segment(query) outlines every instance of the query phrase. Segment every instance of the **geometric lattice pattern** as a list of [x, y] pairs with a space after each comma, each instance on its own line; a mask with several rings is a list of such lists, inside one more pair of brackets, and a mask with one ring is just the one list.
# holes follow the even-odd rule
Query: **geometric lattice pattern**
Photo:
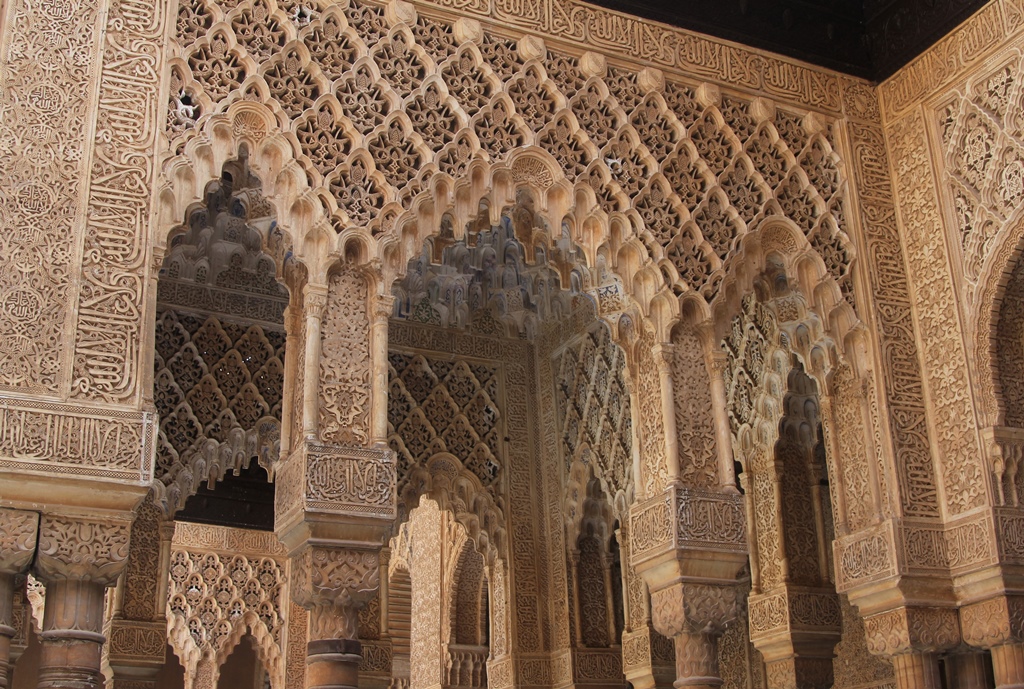
[[[557, 365], [559, 372], [556, 387], [557, 404], [561, 413], [563, 456], [568, 472], [576, 457], [585, 463], [592, 463], [596, 476], [604, 480], [613, 495], [628, 488], [632, 481], [632, 419], [629, 393], [625, 381], [625, 354], [612, 340], [607, 326], [599, 322], [571, 346], [565, 349]], [[586, 450], [579, 454], [585, 444]]]
[[681, 82], [647, 83], [638, 73], [619, 66], [589, 74], [578, 58], [552, 50], [526, 52], [513, 40], [484, 32], [476, 48], [461, 45], [451, 24], [421, 15], [393, 30], [382, 7], [356, 2], [246, 0], [214, 3], [207, 0], [181, 0], [173, 54], [183, 60], [173, 67], [168, 132], [179, 143], [201, 115], [216, 113], [237, 97], [270, 103], [295, 136], [310, 186], [320, 194], [335, 228], [366, 227], [374, 237], [392, 233], [399, 213], [408, 208], [435, 173], [461, 178], [474, 158], [499, 162], [518, 146], [537, 145], [553, 155], [570, 182], [589, 186], [606, 214], [635, 208], [643, 225], [634, 230], [652, 258], [709, 301], [715, 294], [739, 238], [766, 215], [786, 215], [801, 228], [849, 299], [852, 290], [839, 163], [827, 124], [809, 123], [799, 114], [701, 90]]
[[[283, 385], [285, 333], [256, 325], [244, 326], [212, 316], [204, 317], [164, 310], [160, 312], [156, 330], [156, 344], [154, 397], [160, 421], [156, 476], [168, 489], [168, 505], [172, 511], [180, 507], [194, 487], [179, 482], [179, 475], [187, 469], [198, 480], [221, 478], [226, 471], [246, 466], [255, 455], [268, 462], [276, 458], [271, 453], [279, 437]], [[213, 448], [231, 448], [228, 456], [206, 449], [212, 443]]]
[[436, 359], [414, 354], [392, 351], [389, 355], [389, 390], [388, 401], [389, 445], [397, 453], [399, 464], [398, 473], [400, 489], [414, 466], [425, 465], [426, 460], [439, 452], [451, 453], [487, 487], [493, 486], [500, 477], [502, 465], [500, 458], [504, 424], [497, 403], [499, 392], [498, 368], [494, 365], [471, 362], [463, 359]]

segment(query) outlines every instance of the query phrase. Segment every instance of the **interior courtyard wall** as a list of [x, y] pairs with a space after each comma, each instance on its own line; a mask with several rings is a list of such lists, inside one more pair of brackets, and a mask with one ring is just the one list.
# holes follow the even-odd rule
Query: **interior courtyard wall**
[[[88, 448], [87, 452], [53, 436], [49, 440], [57, 443], [47, 457], [57, 457], [59, 461], [48, 460], [30, 447], [19, 434], [8, 431], [4, 436], [4, 465], [15, 469], [31, 466], [46, 471], [48, 467], [65, 474], [102, 476], [133, 483], [121, 504], [128, 506], [142, 496], [148, 472], [152, 471], [152, 420], [143, 411], [146, 367], [144, 353], [153, 349], [140, 344], [149, 342], [148, 332], [142, 324], [153, 322], [152, 296], [156, 267], [149, 258], [150, 189], [154, 188], [156, 116], [162, 109], [163, 95], [158, 93], [169, 76], [161, 78], [163, 28], [170, 30], [170, 12], [163, 14], [152, 6], [113, 5], [105, 15], [104, 7], [85, 5], [69, 10], [65, 5], [43, 17], [43, 13], [29, 11], [26, 5], [11, 1], [6, 8], [10, 18], [4, 26], [16, 26], [23, 21], [25, 30], [7, 32], [3, 42], [6, 80], [27, 84], [36, 78], [19, 56], [27, 54], [53, 54], [62, 60], [60, 51], [47, 51], [29, 43], [45, 34], [73, 37], [88, 43], [74, 54], [89, 55], [89, 69], [71, 74], [65, 65], [48, 73], [47, 97], [28, 103], [3, 101], [5, 123], [17, 123], [18, 133], [9, 124], [3, 140], [12, 153], [34, 148], [56, 150], [54, 141], [23, 142], [20, 137], [53, 130], [43, 122], [43, 126], [26, 126], [38, 123], [43, 112], [51, 123], [54, 111], [67, 116], [79, 110], [107, 112], [107, 117], [96, 118], [98, 124], [73, 122], [60, 130], [69, 134], [60, 138], [76, 150], [69, 156], [23, 157], [26, 165], [35, 167], [7, 178], [52, 180], [53, 185], [76, 191], [61, 195], [62, 203], [78, 204], [68, 212], [55, 210], [52, 189], [39, 184], [4, 190], [4, 206], [20, 228], [53, 227], [60, 237], [75, 236], [76, 248], [70, 257], [61, 251], [52, 257], [58, 264], [47, 275], [79, 274], [83, 280], [40, 286], [43, 276], [34, 273], [27, 283], [10, 286], [31, 303], [45, 303], [48, 310], [70, 304], [67, 313], [56, 313], [52, 321], [60, 331], [75, 335], [63, 339], [64, 345], [22, 359], [20, 351], [6, 360], [11, 362], [6, 383], [13, 392], [11, 407], [4, 408], [4, 427], [40, 427], [25, 421], [43, 419], [45, 423], [58, 423], [72, 435], [79, 428], [107, 427], [119, 432], [108, 434], [85, 434], [84, 438], [119, 438], [117, 447], [100, 445]], [[871, 188], [879, 180], [879, 171], [873, 165], [886, 158], [870, 92], [864, 85], [829, 73], [780, 61], [774, 61], [740, 48], [721, 45], [689, 34], [629, 21], [615, 24], [608, 19], [611, 15], [579, 5], [573, 18], [553, 21], [551, 12], [525, 16], [507, 12], [502, 6], [473, 6], [466, 12], [477, 15], [486, 25], [497, 20], [552, 37], [551, 43], [587, 38], [609, 51], [623, 51], [627, 55], [651, 62], [672, 76], [683, 73], [692, 81], [684, 86], [698, 90], [698, 99], [720, 103], [721, 94], [696, 82], [695, 76], [722, 84], [726, 91], [739, 87], [747, 96], [765, 95], [796, 110], [812, 109], [826, 118], [846, 115], [851, 123], [837, 137], [836, 145], [819, 148], [828, 154], [830, 148], [850, 147], [859, 198], [872, 201], [872, 191], [879, 193], [875, 203], [860, 203], [860, 218], [846, 220], [863, 224], [865, 239], [862, 256], [877, 256], [872, 250], [872, 233], [878, 234], [876, 247], [896, 236], [892, 225], [893, 204], [888, 200], [887, 183]], [[900, 435], [897, 425], [908, 418], [923, 419], [924, 401], [904, 400], [893, 391], [890, 356], [902, 356], [914, 387], [914, 369], [924, 368], [930, 401], [933, 398], [940, 415], [967, 412], [969, 418], [975, 411], [964, 401], [971, 399], [969, 383], [962, 374], [949, 384], [936, 384], [938, 369], [931, 357], [942, 340], [929, 341], [920, 360], [915, 352], [913, 329], [903, 321], [893, 337], [888, 329], [894, 312], [899, 319], [909, 314], [909, 300], [900, 301], [899, 287], [876, 299], [891, 298], [893, 309], [876, 309], [876, 322], [882, 333], [873, 347], [886, 348], [890, 337], [903, 348], [889, 347], [885, 356], [878, 357], [884, 368], [877, 384], [885, 397], [875, 406], [909, 412], [889, 415], [894, 429], [896, 452], [909, 448], [904, 457], [920, 460], [918, 465], [898, 462], [894, 483], [901, 486], [901, 494], [917, 491], [900, 508], [917, 510], [926, 520], [937, 521], [942, 517], [970, 513], [990, 498], [972, 493], [974, 483], [967, 485], [956, 473], [962, 469], [965, 477], [987, 476], [987, 468], [971, 464], [981, 444], [973, 429], [935, 438], [927, 423], [916, 424], [913, 432]], [[267, 116], [267, 109], [236, 102], [227, 116], [215, 116], [194, 124], [196, 130], [204, 130], [207, 141], [202, 136], [191, 136], [194, 143], [181, 145], [180, 141], [172, 151], [203, 161], [194, 169], [214, 168], [208, 158], [220, 156], [223, 160], [237, 154], [237, 146], [229, 145], [243, 140], [266, 151], [280, 143], [281, 136], [272, 133], [286, 119], [287, 110], [326, 86], [319, 80], [323, 66], [310, 67], [305, 53], [299, 49], [277, 62], [270, 58], [271, 45], [294, 29], [283, 29], [284, 34], [267, 34], [252, 28], [255, 13], [251, 7], [242, 7], [231, 17], [246, 46], [242, 48], [234, 28], [224, 31], [219, 42], [216, 35], [205, 44], [197, 43], [192, 65], [177, 63], [183, 89], [190, 84], [188, 71], [203, 60], [232, 59], [247, 67], [246, 77], [260, 71], [257, 62], [266, 63], [262, 71], [266, 78], [254, 79], [243, 89], [250, 97], [269, 100], [269, 83], [296, 84], [288, 89], [300, 95], [282, 105], [271, 105], [274, 116]], [[354, 155], [337, 169], [337, 179], [370, 181], [360, 187], [369, 191], [358, 198], [339, 196], [339, 201], [323, 200], [343, 225], [340, 236], [321, 222], [300, 221], [309, 206], [288, 203], [303, 195], [278, 188], [273, 194], [282, 222], [292, 225], [300, 240], [295, 251], [325, 274], [331, 250], [336, 257], [343, 253], [345, 241], [355, 233], [345, 233], [360, 217], [380, 216], [380, 230], [370, 229], [371, 238], [376, 233], [389, 236], [388, 222], [398, 217], [403, 200], [413, 197], [419, 182], [404, 178], [412, 168], [391, 156], [427, 158], [427, 137], [412, 137], [412, 147], [381, 148], [382, 134], [400, 131], [409, 133], [411, 125], [397, 116], [371, 136], [347, 129], [345, 123], [328, 130], [336, 139], [344, 134], [356, 141], [371, 139], [363, 155]], [[915, 167], [902, 165], [913, 157], [907, 152], [937, 145], [921, 138], [935, 129], [906, 127], [915, 116], [924, 121], [932, 117], [921, 105], [904, 107], [906, 103], [930, 96], [928, 89], [941, 91], [933, 82], [922, 90], [919, 85], [935, 77], [934, 63], [920, 68], [912, 66], [906, 74], [915, 74], [915, 69], [925, 77], [898, 77], [882, 89], [894, 170], [897, 171], [897, 188], [902, 194], [898, 204], [912, 209], [922, 193], [942, 194], [941, 177], [932, 173], [929, 158], [914, 158]], [[999, 50], [1004, 35], [1016, 36], [1019, 14], [1011, 3], [997, 3], [950, 43], [956, 43], [949, 54], [975, 65], [992, 50]], [[527, 125], [544, 120], [544, 102], [521, 107], [500, 97], [483, 109], [486, 112], [476, 121], [496, 147], [535, 140]], [[927, 338], [936, 322], [953, 324], [944, 336], [956, 338], [961, 327], [956, 319], [938, 318], [952, 309], [955, 315], [958, 303], [953, 275], [938, 291], [945, 300], [942, 313], [920, 296], [927, 281], [915, 274], [915, 290], [904, 293], [912, 295], [916, 309], [912, 316]], [[407, 70], [390, 73], [391, 80], [376, 76], [381, 70], [365, 61], [363, 71], [355, 70], [351, 82], [357, 89], [372, 84], [379, 90], [378, 103], [389, 102], [395, 109], [404, 88], [410, 93]], [[906, 227], [907, 262], [937, 254], [946, 257], [947, 276], [955, 264], [941, 232], [925, 232], [921, 227]], [[187, 165], [168, 165], [168, 176], [176, 180], [162, 190], [166, 196], [170, 187], [185, 192], [177, 202], [182, 207], [200, 195], [195, 191], [204, 187], [211, 170], [195, 173]], [[478, 36], [477, 27], [465, 22], [451, 32], [435, 23], [415, 21], [418, 32], [440, 38], [432, 46], [448, 52], [453, 45], [445, 36]], [[625, 99], [643, 100], [635, 85], [660, 85], [663, 74], [647, 71], [644, 76], [617, 79], [615, 91]], [[492, 54], [507, 57], [518, 50], [527, 54], [511, 57], [504, 68], [529, 55], [539, 45], [532, 41], [486, 40]], [[650, 158], [631, 135], [619, 140], [609, 151], [632, 148], [619, 162], [638, 166], [637, 159], [651, 167]], [[894, 557], [884, 558], [874, 569], [844, 572], [847, 583], [888, 575], [895, 567]], [[952, 465], [942, 467], [942, 486], [928, 465], [932, 444], [955, 457]], [[442, 154], [451, 153], [452, 170], [466, 169], [458, 164], [468, 147], [474, 146], [472, 135], [453, 142]], [[595, 75], [603, 71], [599, 60], [582, 56], [548, 58], [566, 65], [580, 64]], [[545, 78], [538, 69], [509, 85], [509, 100], [513, 95], [524, 96], [522, 86], [515, 85], [528, 79], [542, 81], [547, 89], [554, 89], [551, 75]], [[980, 542], [970, 536], [978, 532], [978, 522], [964, 523], [964, 529], [949, 537], [951, 544]], [[364, 18], [371, 31], [386, 32], [382, 12], [365, 11]], [[702, 210], [721, 218], [723, 195], [711, 194]], [[803, 189], [813, 197], [819, 214], [826, 195], [812, 184], [800, 179]], [[963, 364], [969, 361], [967, 336], [961, 333], [956, 346], [951, 349]], [[903, 268], [870, 259], [862, 264], [862, 274], [882, 268], [900, 271]], [[569, 150], [595, 150], [585, 145], [582, 134], [563, 140]], [[274, 184], [298, 179], [297, 188], [313, 186], [301, 173], [292, 178], [272, 174]], [[599, 181], [614, 192], [619, 182], [613, 182], [612, 170], [598, 169]], [[222, 107], [208, 94], [194, 94], [210, 116], [214, 107]], [[664, 200], [665, 187], [656, 184], [648, 190], [645, 199]], [[384, 249], [396, 242], [380, 241], [381, 258], [392, 269], [403, 261], [389, 259]], [[606, 22], [613, 27], [606, 35], [591, 34], [586, 26]], [[745, 106], [762, 119], [771, 111], [771, 103]], [[92, 407], [85, 414], [78, 400], [95, 401], [107, 406], [107, 413]], [[86, 105], [60, 101], [69, 94], [85, 94]], [[56, 373], [39, 369], [41, 360], [60, 362]], [[340, 116], [337, 105], [318, 112], [326, 120]], [[930, 230], [941, 229], [942, 222], [935, 214], [923, 216], [931, 223]], [[905, 101], [901, 92], [907, 81], [918, 94]], [[392, 39], [382, 50], [400, 51], [403, 41]], [[38, 394], [46, 403], [28, 403], [22, 393]], [[495, 86], [493, 68], [482, 69], [484, 80]], [[11, 332], [23, 332], [25, 317], [10, 325]], [[909, 177], [901, 173], [929, 168], [923, 177]], [[318, 178], [313, 161], [306, 168], [315, 184]], [[919, 530], [922, 538], [934, 538], [935, 528]], [[98, 22], [105, 16], [110, 30], [99, 32]], [[40, 343], [57, 343], [60, 337], [39, 337]], [[308, 193], [302, 201], [317, 209], [321, 201], [312, 202]], [[726, 214], [735, 223], [744, 208]], [[309, 69], [303, 73], [287, 73], [299, 64]], [[42, 31], [39, 22], [53, 23], [51, 32]], [[684, 216], [682, 202], [673, 201], [676, 212]], [[58, 171], [53, 160], [71, 161]], [[351, 111], [367, 116], [367, 109], [361, 105]], [[564, 150], [559, 155], [570, 162], [574, 154]], [[275, 14], [280, 26], [289, 26], [287, 19]], [[741, 128], [744, 117], [729, 114]], [[904, 209], [901, 215], [917, 219], [917, 214]], [[592, 253], [601, 242], [585, 243]], [[59, 221], [40, 220], [52, 212]], [[266, 152], [261, 166], [272, 167]], [[176, 104], [175, 116], [188, 118]], [[24, 276], [10, 272], [7, 278], [21, 280]], [[217, 84], [208, 81], [211, 93], [216, 93]], [[978, 556], [982, 559], [996, 557], [992, 552]], [[572, 99], [555, 97], [554, 102], [567, 102]], [[848, 278], [840, 266], [838, 278]], [[439, 87], [431, 99], [448, 88]], [[36, 241], [18, 243], [19, 249]], [[923, 271], [924, 261], [913, 267]], [[947, 208], [949, 205], [934, 204], [933, 208]], [[608, 87], [596, 91], [603, 97]], [[713, 124], [723, 129], [717, 116]], [[172, 214], [176, 223], [183, 214]], [[344, 183], [336, 186], [343, 191], [348, 188]], [[382, 62], [394, 56], [381, 55]], [[382, 170], [394, 173], [392, 180]], [[366, 54], [365, 46], [355, 52]], [[305, 234], [312, 224], [317, 229]], [[991, 545], [993, 538], [980, 541]], [[403, 182], [397, 190], [394, 180]], [[920, 179], [926, 183], [922, 187], [916, 184]], [[424, 52], [413, 51], [422, 59]], [[712, 267], [719, 264], [709, 257]], [[551, 70], [563, 74], [570, 70]], [[291, 151], [283, 156], [290, 161]], [[704, 270], [690, 265], [689, 270]], [[492, 60], [500, 68], [501, 60]], [[713, 280], [704, 286], [713, 288]], [[329, 162], [320, 163], [327, 170]], [[443, 155], [433, 157], [442, 162]], [[541, 9], [550, 9], [545, 3]]]
[[[406, 514], [416, 503], [430, 456], [448, 451], [463, 461], [504, 512], [473, 513], [484, 500], [452, 489], [445, 507], [467, 524], [477, 547], [487, 551], [488, 566], [494, 568], [495, 576], [489, 585], [492, 606], [490, 649], [493, 659], [488, 668], [488, 686], [498, 686], [538, 664], [546, 662], [546, 593], [548, 584], [542, 574], [545, 532], [534, 516], [541, 512], [534, 490], [534, 420], [530, 410], [536, 385], [533, 375], [532, 349], [527, 342], [492, 338], [394, 320], [389, 327], [389, 345], [393, 362], [389, 438], [399, 457], [399, 465], [411, 484], [401, 486], [407, 496]], [[447, 485], [440, 476], [432, 480], [434, 485]], [[523, 685], [545, 683], [521, 678]], [[502, 469], [492, 475], [496, 461]], [[506, 582], [516, 582], [506, 592]], [[508, 612], [499, 617], [499, 606]], [[503, 534], [517, 534], [513, 540]]]
[[[1021, 557], [1018, 538], [1020, 519], [1016, 505], [1006, 499], [1004, 478], [1016, 445], [1011, 409], [1019, 393], [1020, 379], [1001, 379], [996, 345], [1004, 288], [1015, 266], [1021, 232], [1017, 218], [1021, 196], [1018, 174], [1021, 146], [1018, 116], [1021, 89], [1014, 68], [1024, 41], [1022, 9], [1013, 2], [990, 3], [960, 27], [878, 88], [891, 166], [902, 248], [909, 265], [914, 316], [921, 342], [922, 394], [929, 410], [939, 474], [943, 477], [938, 503], [945, 522], [944, 547], [915, 551], [915, 567], [950, 566], [956, 584], [971, 576], [980, 583], [957, 587], [955, 601], [961, 606], [959, 622], [964, 641], [975, 649], [991, 648], [999, 684], [1001, 671], [1020, 673], [1019, 665], [1000, 658], [1022, 640], [1011, 612], [1019, 603], [1002, 595], [1001, 586], [1014, 587], [1012, 574], [984, 578], [995, 563], [1017, 563]], [[999, 622], [994, 628], [979, 626], [990, 610]]]

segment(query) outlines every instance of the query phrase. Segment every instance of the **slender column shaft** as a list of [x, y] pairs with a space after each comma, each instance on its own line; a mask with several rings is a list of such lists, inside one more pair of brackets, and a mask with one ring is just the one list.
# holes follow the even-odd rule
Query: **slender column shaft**
[[38, 680], [38, 689], [97, 689], [104, 684], [100, 670], [102, 645], [105, 639], [102, 633], [105, 589], [104, 584], [80, 579], [57, 579], [47, 583], [46, 599], [42, 631], [40, 635], [41, 649]]
[[361, 657], [361, 646], [359, 641], [351, 639], [328, 639], [309, 642], [307, 646], [307, 689], [356, 689], [358, 685], [358, 669]]
[[1024, 689], [1024, 644], [1008, 644], [996, 647], [991, 650], [996, 689]]
[[581, 604], [580, 600], [578, 570], [579, 555], [578, 551], [574, 551], [570, 557], [570, 582], [572, 587], [573, 597], [573, 621], [576, 643], [582, 645], [580, 609]]
[[673, 685], [677, 689], [716, 689], [723, 684], [718, 665], [717, 637], [709, 634], [691, 633], [684, 633], [675, 636], [676, 666], [677, 678]]
[[14, 575], [0, 573], [0, 689], [7, 689], [10, 685], [10, 671], [11, 667], [10, 656], [11, 641], [15, 632], [13, 625], [14, 593]]
[[661, 408], [665, 433], [665, 440], [667, 467], [670, 480], [679, 476], [680, 472], [679, 464], [678, 439], [675, 422], [675, 407], [671, 361], [673, 353], [670, 345], [662, 345], [655, 351], [655, 360], [658, 366], [659, 377], [661, 384]]
[[724, 371], [726, 360], [725, 355], [714, 355], [709, 368], [711, 392], [718, 458], [720, 486], [736, 488], [736, 481], [732, 449], [732, 441], [729, 423], [726, 387], [724, 379]]
[[929, 653], [908, 653], [893, 656], [893, 663], [898, 689], [940, 689], [941, 683], [937, 657], [933, 654]]
[[304, 289], [305, 303], [304, 313], [305, 321], [305, 354], [304, 387], [302, 391], [303, 397], [303, 413], [302, 427], [304, 437], [316, 436], [319, 419], [318, 405], [320, 352], [321, 348], [321, 322], [326, 305], [327, 291], [325, 287], [308, 285]]
[[981, 652], [957, 654], [950, 657], [947, 666], [951, 668], [950, 689], [987, 689], [984, 657]]
[[607, 610], [606, 621], [609, 645], [616, 644], [616, 636], [615, 613], [614, 598], [612, 592], [612, 581], [610, 563], [610, 558], [606, 555], [602, 553], [601, 560], [604, 584], [606, 609]]
[[386, 442], [387, 432], [388, 351], [388, 319], [392, 312], [394, 298], [390, 296], [378, 296], [372, 314], [373, 318], [371, 329], [371, 364], [373, 379], [373, 394], [371, 408], [372, 437], [377, 441]]

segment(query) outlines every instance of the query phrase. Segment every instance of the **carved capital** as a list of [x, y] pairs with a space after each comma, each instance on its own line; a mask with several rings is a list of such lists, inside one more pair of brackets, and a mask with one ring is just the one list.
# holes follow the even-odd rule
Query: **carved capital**
[[388, 448], [364, 448], [306, 443], [289, 457], [277, 470], [275, 502], [275, 516], [279, 537], [293, 548], [299, 545], [288, 536], [295, 526], [314, 514], [321, 517], [329, 515], [371, 521], [388, 528], [397, 516], [395, 453]]
[[62, 580], [80, 580], [108, 586], [113, 585], [128, 561], [131, 520], [107, 519], [97, 519], [92, 517], [50, 514], [43, 514], [40, 520], [38, 550], [34, 568], [36, 576], [46, 583]]
[[[633, 506], [630, 514], [631, 563], [645, 578], [652, 589], [660, 588], [681, 576], [694, 577], [706, 580], [732, 581], [746, 560], [747, 547], [745, 514], [742, 498], [739, 494], [676, 485], [669, 488], [665, 493]], [[673, 566], [665, 567], [671, 561]]]
[[372, 314], [375, 322], [387, 322], [394, 312], [395, 297], [391, 295], [377, 295], [373, 300]]
[[39, 519], [39, 513], [19, 510], [0, 508], [0, 574], [19, 574], [27, 571], [35, 552], [38, 535]]
[[663, 72], [657, 68], [646, 67], [639, 72], [637, 78], [638, 84], [643, 91], [647, 93], [661, 92], [664, 88], [665, 81]]
[[303, 309], [304, 315], [308, 318], [322, 319], [326, 308], [328, 294], [327, 287], [322, 285], [306, 285], [303, 291]]
[[773, 120], [776, 113], [776, 107], [774, 101], [763, 97], [757, 97], [751, 102], [750, 113], [755, 119], [759, 123]]
[[1014, 596], [1000, 596], [995, 598], [960, 607], [960, 622], [964, 643], [977, 648], [990, 649], [1004, 644], [1024, 642], [1024, 597]]
[[695, 94], [698, 102], [705, 107], [718, 107], [721, 102], [721, 93], [719, 87], [711, 83], [703, 82], [697, 89]]
[[292, 595], [295, 602], [311, 611], [310, 628], [311, 640], [334, 639], [356, 639], [358, 635], [358, 611], [371, 600], [379, 587], [379, 555], [377, 551], [313, 546], [308, 546], [292, 559], [293, 582]]
[[415, 25], [417, 18], [417, 13], [415, 7], [410, 3], [403, 0], [391, 0], [385, 7], [385, 18], [392, 27], [397, 25], [404, 24], [411, 26]]
[[165, 652], [167, 641], [167, 625], [166, 621], [152, 622], [116, 619], [112, 623], [109, 634], [109, 657], [111, 665], [116, 668], [120, 665], [139, 666], [139, 665], [162, 666], [165, 661]]
[[655, 629], [664, 636], [676, 637], [682, 634], [704, 634], [720, 637], [728, 623], [735, 619], [738, 613], [738, 592], [737, 587], [679, 582], [651, 593], [652, 621]]
[[931, 653], [949, 650], [960, 644], [961, 638], [959, 621], [957, 611], [952, 608], [909, 608], [905, 607], [865, 617], [865, 636], [869, 650], [873, 655], [892, 656], [912, 652]]

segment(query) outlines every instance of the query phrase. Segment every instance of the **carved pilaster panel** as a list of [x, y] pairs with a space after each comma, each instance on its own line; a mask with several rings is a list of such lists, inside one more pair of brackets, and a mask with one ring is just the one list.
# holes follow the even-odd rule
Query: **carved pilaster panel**
[[130, 403], [139, 399], [142, 385], [140, 343], [147, 340], [142, 336], [147, 246], [155, 171], [154, 149], [160, 127], [159, 108], [164, 79], [162, 74], [167, 12], [164, 2], [112, 2], [105, 16], [102, 52], [104, 60], [99, 78], [96, 126], [91, 162], [81, 270], [77, 271], [81, 286], [78, 292], [70, 393], [73, 397], [98, 401]]
[[276, 525], [280, 532], [291, 528], [307, 514], [343, 516], [376, 521], [382, 524], [391, 522], [397, 517], [397, 501], [395, 455], [391, 449], [332, 446], [305, 443], [278, 467], [275, 500]]
[[991, 503], [975, 428], [976, 418], [967, 374], [968, 370], [956, 297], [951, 281], [947, 250], [927, 135], [927, 125], [920, 111], [916, 110], [901, 119], [888, 124], [886, 134], [896, 175], [894, 181], [903, 247], [917, 297], [914, 317], [919, 328], [930, 420], [941, 459], [941, 471], [947, 510], [951, 516]]
[[776, 631], [803, 628], [817, 628], [838, 631], [841, 624], [840, 613], [837, 595], [829, 593], [794, 591], [785, 591], [777, 593], [751, 596], [750, 605], [750, 625], [752, 638]]
[[632, 565], [640, 570], [648, 563], [671, 552], [689, 553], [686, 558], [693, 559], [696, 553], [703, 552], [711, 570], [718, 573], [718, 563], [727, 568], [735, 561], [745, 560], [747, 549], [745, 514], [742, 497], [738, 494], [688, 488], [676, 485], [665, 493], [633, 506], [630, 515], [630, 531], [633, 545], [630, 555]]
[[165, 652], [167, 641], [167, 626], [165, 621], [151, 622], [130, 621], [115, 619], [110, 629], [108, 654], [110, 664], [115, 667], [122, 664], [135, 666], [140, 664], [162, 665], [165, 659]]
[[891, 522], [884, 522], [876, 527], [858, 532], [849, 536], [839, 538], [834, 541], [834, 560], [836, 564], [836, 590], [842, 593], [857, 587], [895, 576], [898, 571], [896, 539]]
[[[0, 343], [0, 389], [49, 395], [60, 394], [67, 385], [68, 358], [65, 333], [72, 310], [76, 253], [68, 243], [75, 238], [82, 213], [82, 188], [88, 178], [90, 119], [82, 116], [96, 100], [98, 21], [103, 3], [94, 1], [73, 5], [12, 2], [3, 6], [8, 18], [0, 51], [5, 87], [0, 99], [0, 155], [4, 159], [0, 198], [0, 221], [6, 229], [2, 250], [8, 258], [0, 272], [0, 290], [5, 296], [0, 312], [0, 331], [6, 334]], [[45, 442], [46, 436], [35, 427], [25, 428], [33, 443]]]
[[141, 483], [150, 481], [153, 475], [156, 431], [153, 414], [148, 412], [110, 412], [71, 405], [9, 400], [0, 403], [0, 469], [41, 471], [75, 477], [102, 478]]

